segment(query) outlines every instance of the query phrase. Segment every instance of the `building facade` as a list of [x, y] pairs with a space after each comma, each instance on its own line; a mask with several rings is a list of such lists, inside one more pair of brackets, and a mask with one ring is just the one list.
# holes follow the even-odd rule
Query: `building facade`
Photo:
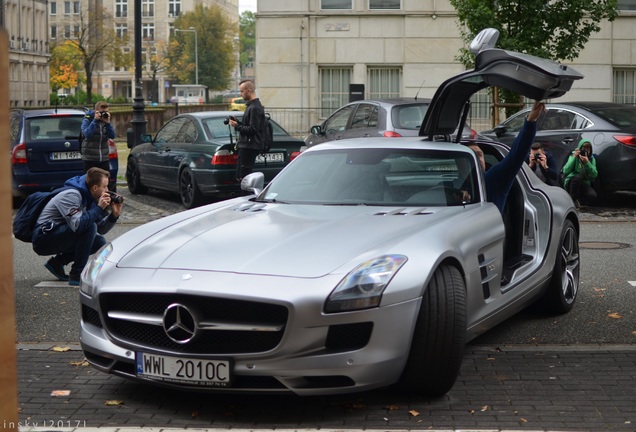
[[4, 0], [2, 4], [1, 25], [6, 29], [9, 39], [9, 75], [10, 107], [24, 106], [33, 107], [49, 105], [49, 45], [47, 31], [47, 0]]
[[[301, 128], [306, 129], [349, 100], [349, 84], [363, 84], [365, 98], [388, 97], [431, 97], [438, 86], [447, 78], [462, 71], [465, 67], [455, 59], [463, 45], [456, 13], [448, 0], [257, 0], [256, 78], [259, 95], [267, 106], [284, 107], [315, 108]], [[562, 100], [594, 100], [636, 103], [636, 0], [619, 0], [620, 16], [613, 22], [603, 22], [601, 32], [593, 35], [572, 66], [585, 75]]]

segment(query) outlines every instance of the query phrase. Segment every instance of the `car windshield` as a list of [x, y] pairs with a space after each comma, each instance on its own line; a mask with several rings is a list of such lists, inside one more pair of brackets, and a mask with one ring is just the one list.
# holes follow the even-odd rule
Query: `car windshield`
[[25, 120], [25, 126], [27, 133], [28, 141], [41, 141], [53, 139], [75, 138], [79, 138], [83, 116], [52, 116], [48, 117], [36, 117]]
[[477, 185], [477, 172], [474, 158], [469, 152], [413, 149], [331, 149], [304, 153], [275, 178], [257, 199], [263, 201], [302, 204], [338, 205], [419, 206], [451, 206], [479, 202], [479, 189]]

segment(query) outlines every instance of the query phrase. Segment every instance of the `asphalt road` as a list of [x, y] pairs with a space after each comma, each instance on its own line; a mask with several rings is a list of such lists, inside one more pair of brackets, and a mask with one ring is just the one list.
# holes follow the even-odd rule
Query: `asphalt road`
[[[595, 209], [584, 215], [581, 234], [581, 258], [582, 262], [580, 292], [575, 307], [570, 314], [559, 316], [546, 316], [529, 309], [508, 320], [474, 340], [473, 344], [496, 346], [510, 344], [636, 344], [636, 269], [633, 265], [636, 260], [636, 220], [633, 216], [636, 200], [631, 197], [622, 207]], [[45, 259], [34, 254], [29, 245], [14, 239], [14, 269], [16, 296], [17, 340], [21, 342], [78, 342], [79, 303], [77, 288], [72, 288], [64, 283], [55, 281], [43, 266]], [[113, 238], [133, 228], [139, 221], [157, 218], [183, 209], [176, 197], [155, 193], [140, 197], [132, 197], [124, 187], [118, 191], [128, 199], [128, 210], [122, 220], [106, 237]]]

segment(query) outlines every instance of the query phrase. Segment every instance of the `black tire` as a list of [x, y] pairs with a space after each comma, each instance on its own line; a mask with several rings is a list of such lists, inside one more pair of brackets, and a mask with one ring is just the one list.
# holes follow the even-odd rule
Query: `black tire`
[[540, 302], [542, 309], [548, 312], [556, 314], [563, 314], [569, 312], [573, 307], [577, 297], [579, 288], [580, 268], [579, 235], [572, 221], [566, 220], [564, 223], [563, 228], [559, 242], [559, 251], [555, 261], [552, 277], [547, 290]]
[[417, 319], [408, 359], [398, 386], [404, 390], [428, 397], [438, 397], [447, 393], [453, 386], [457, 378], [462, 363], [466, 340], [466, 288], [462, 275], [456, 267], [449, 265], [442, 265], [436, 271], [424, 294], [421, 307]]
[[138, 165], [134, 158], [129, 158], [127, 163], [126, 176], [127, 184], [129, 191], [133, 194], [144, 194], [147, 192], [148, 188], [141, 183], [140, 175]]
[[183, 205], [187, 210], [198, 206], [203, 202], [203, 197], [196, 183], [193, 172], [188, 168], [184, 168], [179, 175], [179, 191], [181, 200]]

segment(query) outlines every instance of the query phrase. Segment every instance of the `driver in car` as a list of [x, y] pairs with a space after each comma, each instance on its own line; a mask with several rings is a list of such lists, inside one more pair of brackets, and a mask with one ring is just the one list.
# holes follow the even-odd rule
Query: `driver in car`
[[485, 184], [488, 201], [493, 202], [497, 207], [503, 216], [503, 213], [507, 198], [515, 177], [521, 168], [527, 158], [535, 137], [536, 131], [536, 122], [545, 110], [545, 103], [536, 100], [532, 109], [527, 116], [523, 126], [511, 147], [509, 153], [505, 156], [503, 160], [486, 170], [486, 164], [483, 151], [475, 142], [468, 145], [475, 153], [480, 163], [481, 168], [485, 171]]

